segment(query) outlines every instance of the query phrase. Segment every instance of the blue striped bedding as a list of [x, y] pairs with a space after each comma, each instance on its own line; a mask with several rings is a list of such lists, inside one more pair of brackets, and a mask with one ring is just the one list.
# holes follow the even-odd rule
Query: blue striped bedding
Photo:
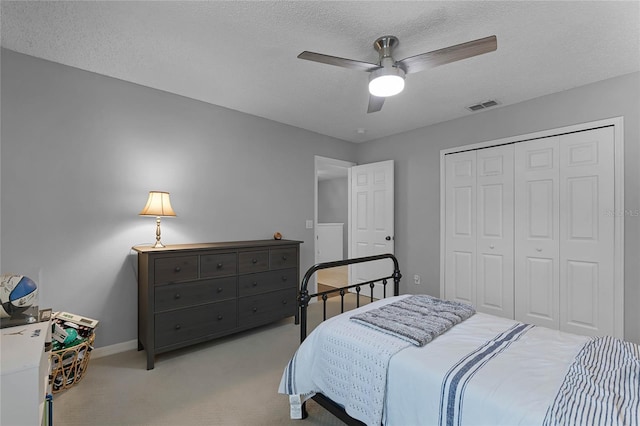
[[620, 426], [640, 424], [640, 346], [607, 336], [594, 339], [586, 343], [570, 367], [552, 405], [548, 409], [543, 426], [562, 425], [595, 425]]
[[510, 347], [514, 343], [534, 326], [524, 324], [516, 324], [471, 352], [454, 364], [444, 377], [441, 388], [440, 400], [439, 423], [449, 425], [463, 425], [462, 411], [466, 386], [480, 369]]

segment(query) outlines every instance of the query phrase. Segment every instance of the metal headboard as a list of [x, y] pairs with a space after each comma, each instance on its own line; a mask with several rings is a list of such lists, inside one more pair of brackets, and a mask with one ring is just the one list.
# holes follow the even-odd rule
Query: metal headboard
[[[355, 289], [356, 293], [356, 306], [360, 307], [360, 294], [362, 287], [369, 286], [370, 290], [370, 299], [373, 300], [373, 290], [377, 282], [381, 282], [383, 286], [383, 297], [386, 297], [386, 288], [388, 280], [393, 279], [394, 284], [393, 291], [394, 296], [399, 295], [399, 284], [401, 275], [396, 257], [392, 254], [383, 254], [379, 255], [348, 259], [317, 264], [308, 269], [302, 281], [298, 300], [300, 311], [300, 342], [304, 341], [307, 336], [307, 310], [310, 300], [314, 297], [320, 297], [323, 301], [323, 322], [326, 318], [326, 305], [329, 293], [338, 293], [341, 297], [341, 312], [344, 312], [344, 297], [348, 292], [349, 289]], [[309, 294], [308, 289], [309, 280], [319, 270], [374, 261], [388, 259], [393, 260], [393, 273], [390, 275], [376, 278], [372, 280], [349, 285], [313, 294]]]

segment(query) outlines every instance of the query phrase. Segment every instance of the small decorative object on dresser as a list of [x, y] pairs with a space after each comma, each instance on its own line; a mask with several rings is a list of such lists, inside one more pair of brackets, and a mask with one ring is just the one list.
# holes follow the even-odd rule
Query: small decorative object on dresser
[[155, 354], [202, 342], [259, 326], [294, 315], [298, 324], [297, 292], [299, 277], [299, 245], [303, 242], [288, 240], [257, 240], [247, 241], [170, 245], [162, 248], [143, 246], [132, 247], [138, 254], [138, 350], [145, 349], [147, 354], [147, 369], [154, 369]]

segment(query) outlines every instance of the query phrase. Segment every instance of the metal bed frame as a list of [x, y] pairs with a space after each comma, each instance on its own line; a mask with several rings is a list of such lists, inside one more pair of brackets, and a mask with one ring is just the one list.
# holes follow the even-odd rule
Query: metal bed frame
[[[307, 310], [309, 303], [313, 297], [321, 297], [323, 304], [323, 321], [327, 319], [327, 300], [329, 294], [337, 293], [341, 296], [340, 313], [344, 313], [344, 297], [351, 289], [355, 289], [356, 295], [356, 307], [360, 306], [361, 289], [369, 285], [371, 295], [362, 297], [369, 297], [370, 302], [374, 300], [373, 291], [376, 283], [380, 282], [383, 287], [383, 297], [386, 297], [386, 292], [388, 281], [393, 279], [393, 296], [399, 295], [399, 284], [401, 275], [396, 257], [391, 254], [377, 255], [316, 264], [307, 270], [302, 281], [298, 300], [300, 312], [300, 344], [307, 338]], [[393, 261], [393, 271], [391, 275], [381, 277], [368, 281], [350, 285], [312, 294], [309, 294], [308, 285], [311, 278], [319, 270], [375, 261], [389, 259]], [[321, 393], [317, 393], [312, 398], [321, 406], [348, 425], [360, 426], [365, 424], [348, 415], [342, 407]], [[302, 418], [307, 418], [306, 404], [302, 403]]]

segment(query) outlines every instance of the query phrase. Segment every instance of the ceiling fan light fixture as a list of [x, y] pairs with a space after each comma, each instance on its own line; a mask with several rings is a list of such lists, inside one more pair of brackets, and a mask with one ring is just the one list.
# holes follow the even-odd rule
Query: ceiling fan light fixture
[[379, 97], [388, 97], [393, 96], [403, 91], [405, 83], [405, 72], [399, 67], [391, 66], [393, 67], [384, 67], [370, 73], [369, 90], [371, 95]]

